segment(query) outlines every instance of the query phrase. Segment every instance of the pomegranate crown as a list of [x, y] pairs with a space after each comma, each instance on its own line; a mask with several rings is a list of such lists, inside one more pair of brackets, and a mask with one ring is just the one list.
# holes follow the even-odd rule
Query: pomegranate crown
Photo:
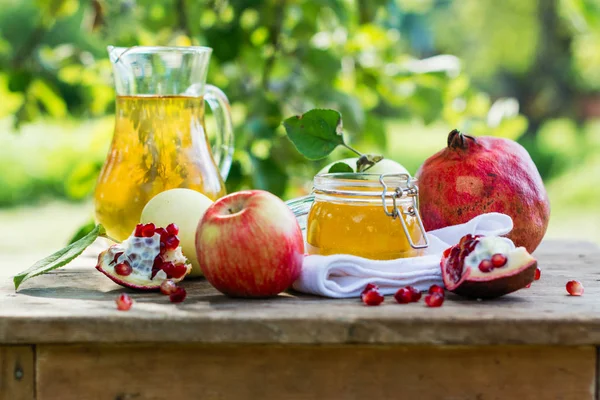
[[457, 149], [468, 149], [468, 139], [476, 143], [476, 139], [472, 136], [463, 134], [458, 129], [453, 129], [449, 134], [447, 144], [448, 148]]

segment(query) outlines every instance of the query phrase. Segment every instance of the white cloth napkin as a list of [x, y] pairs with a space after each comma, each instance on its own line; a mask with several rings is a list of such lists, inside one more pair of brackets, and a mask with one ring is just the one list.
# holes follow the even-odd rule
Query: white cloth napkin
[[424, 291], [434, 284], [443, 286], [440, 265], [441, 254], [447, 248], [458, 243], [461, 237], [467, 234], [478, 234], [488, 236], [500, 236], [509, 233], [514, 226], [510, 216], [498, 213], [481, 214], [466, 223], [431, 231], [427, 235], [430, 243], [423, 256], [382, 261], [341, 254], [328, 256], [312, 255], [305, 256], [300, 278], [293, 284], [293, 288], [300, 292], [334, 298], [342, 298], [359, 297], [365, 286], [369, 283], [379, 285], [381, 294], [394, 294], [399, 288], [411, 285], [419, 290]]

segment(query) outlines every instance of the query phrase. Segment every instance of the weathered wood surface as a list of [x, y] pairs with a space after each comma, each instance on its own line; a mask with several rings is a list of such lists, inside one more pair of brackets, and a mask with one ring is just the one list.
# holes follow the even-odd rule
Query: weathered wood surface
[[[397, 305], [390, 296], [381, 307], [364, 307], [358, 299], [336, 300], [293, 294], [285, 294], [271, 300], [233, 300], [219, 294], [203, 280], [185, 282], [189, 296], [183, 304], [175, 305], [159, 293], [130, 293], [136, 302], [129, 312], [117, 312], [114, 301], [118, 294], [126, 291], [93, 269], [94, 257], [82, 257], [68, 267], [26, 282], [16, 294], [10, 276], [28, 265], [17, 265], [2, 270], [0, 280], [0, 344], [63, 343], [101, 342], [108, 343], [155, 342], [345, 344], [445, 344], [478, 345], [492, 344], [599, 345], [600, 339], [600, 249], [591, 243], [546, 241], [536, 253], [542, 271], [542, 279], [526, 289], [497, 300], [476, 302], [449, 295], [443, 307], [431, 310], [423, 304]], [[568, 297], [565, 290], [565, 283], [571, 279], [579, 279], [586, 286], [583, 297]]]
[[454, 399], [458, 400], [523, 399], [566, 399], [589, 400], [595, 398], [595, 348], [591, 346], [580, 347], [508, 346], [481, 347], [365, 346], [303, 346], [251, 345], [237, 346], [215, 345], [153, 345], [136, 346], [90, 345], [43, 345], [38, 347], [37, 399], [85, 400], [90, 399], [266, 399], [288, 400], [337, 399], [416, 399], [425, 400]]
[[35, 379], [34, 356], [34, 350], [32, 346], [0, 346], [0, 400], [30, 400], [34, 398], [35, 394]]

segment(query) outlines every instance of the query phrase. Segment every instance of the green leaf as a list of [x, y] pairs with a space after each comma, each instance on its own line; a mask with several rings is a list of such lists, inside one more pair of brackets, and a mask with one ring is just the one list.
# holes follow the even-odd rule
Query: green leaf
[[30, 268], [16, 275], [13, 279], [15, 287], [15, 291], [25, 281], [36, 276], [46, 273], [63, 266], [70, 262], [78, 256], [100, 236], [105, 234], [106, 232], [103, 226], [99, 224], [90, 232], [79, 240], [70, 244], [64, 248], [45, 258], [37, 262]]
[[338, 162], [334, 164], [329, 168], [328, 173], [352, 173], [355, 171], [349, 165], [343, 162]]
[[68, 243], [69, 245], [79, 240], [91, 232], [96, 228], [96, 225], [93, 219], [80, 226], [76, 232], [71, 238]]
[[384, 157], [380, 155], [364, 154], [357, 161], [357, 172], [362, 172], [366, 171], [384, 158]]
[[344, 141], [342, 135], [342, 120], [341, 115], [338, 111], [325, 109], [313, 109], [302, 115], [288, 118], [283, 123], [288, 136], [299, 152], [309, 159], [314, 160], [321, 159], [327, 156], [339, 145], [343, 145]]

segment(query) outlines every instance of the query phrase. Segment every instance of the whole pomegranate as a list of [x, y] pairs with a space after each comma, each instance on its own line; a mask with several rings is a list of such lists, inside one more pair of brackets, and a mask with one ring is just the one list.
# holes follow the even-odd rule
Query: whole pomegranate
[[518, 246], [524, 246], [529, 253], [533, 252], [542, 240], [548, 226], [550, 211], [549, 200], [540, 175], [530, 156], [522, 146], [512, 140], [485, 136], [476, 138], [463, 134], [456, 129], [449, 133], [447, 147], [429, 158], [422, 164], [415, 175], [419, 181], [420, 213], [426, 230], [432, 230], [466, 222], [483, 213], [496, 212], [507, 214], [513, 219], [514, 228], [507, 236]]

